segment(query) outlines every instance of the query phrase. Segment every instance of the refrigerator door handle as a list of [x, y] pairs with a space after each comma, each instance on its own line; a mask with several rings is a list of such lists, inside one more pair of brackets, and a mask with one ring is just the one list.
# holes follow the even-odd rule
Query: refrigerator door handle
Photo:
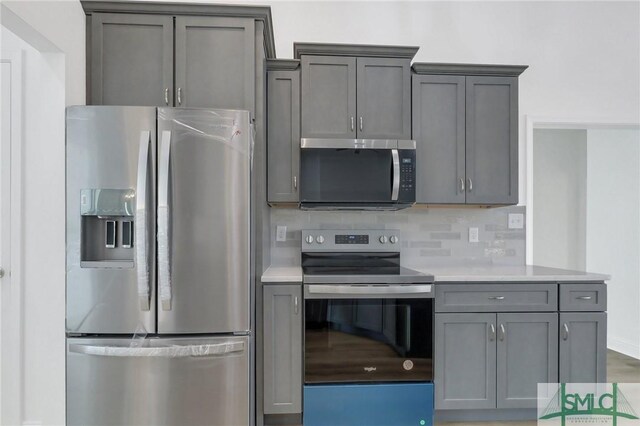
[[171, 140], [171, 131], [165, 130], [162, 134], [160, 151], [158, 180], [159, 184], [158, 197], [158, 233], [157, 237], [158, 249], [158, 274], [159, 292], [162, 309], [166, 311], [171, 310], [172, 296], [170, 262], [170, 221], [169, 198], [170, 162]]
[[136, 267], [138, 288], [139, 304], [142, 311], [150, 311], [150, 291], [149, 268], [149, 261], [147, 245], [148, 241], [148, 231], [149, 223], [147, 223], [147, 189], [150, 139], [150, 131], [142, 131], [140, 137], [137, 177], [136, 200], [135, 227], [135, 239]]
[[75, 353], [86, 355], [110, 357], [142, 357], [173, 358], [196, 357], [205, 357], [214, 356], [219, 357], [237, 355], [245, 350], [245, 343], [241, 341], [231, 342], [196, 345], [187, 345], [183, 346], [177, 345], [157, 347], [135, 347], [119, 346], [97, 345], [69, 344], [69, 351]]

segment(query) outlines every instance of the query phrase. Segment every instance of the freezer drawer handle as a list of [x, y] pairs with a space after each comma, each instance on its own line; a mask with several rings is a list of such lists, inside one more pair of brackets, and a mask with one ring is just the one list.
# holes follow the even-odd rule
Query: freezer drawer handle
[[152, 357], [173, 358], [196, 357], [223, 356], [245, 351], [245, 343], [241, 341], [233, 342], [210, 344], [196, 345], [156, 347], [123, 347], [99, 345], [69, 344], [69, 351], [75, 353], [86, 355], [113, 357]]
[[150, 311], [150, 291], [149, 268], [149, 260], [147, 246], [148, 238], [147, 207], [147, 191], [148, 169], [150, 138], [150, 131], [141, 131], [140, 141], [137, 176], [135, 227], [136, 266], [138, 290], [140, 309], [144, 311]]
[[161, 146], [160, 150], [159, 173], [158, 179], [159, 183], [158, 200], [158, 229], [157, 233], [158, 253], [158, 270], [159, 292], [162, 310], [171, 310], [172, 294], [170, 263], [170, 222], [169, 199], [169, 175], [171, 140], [171, 132], [164, 130], [162, 134]]

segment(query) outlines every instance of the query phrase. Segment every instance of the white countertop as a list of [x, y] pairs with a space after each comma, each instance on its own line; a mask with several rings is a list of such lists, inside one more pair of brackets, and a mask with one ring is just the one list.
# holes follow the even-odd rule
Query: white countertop
[[[573, 282], [604, 281], [611, 279], [609, 275], [530, 265], [513, 266], [495, 265], [470, 266], [461, 265], [414, 267], [412, 268], [422, 272], [434, 275], [436, 282], [561, 282]], [[272, 266], [266, 270], [261, 279], [263, 283], [272, 282], [302, 282], [302, 270], [300, 266], [288, 266], [284, 267]]]

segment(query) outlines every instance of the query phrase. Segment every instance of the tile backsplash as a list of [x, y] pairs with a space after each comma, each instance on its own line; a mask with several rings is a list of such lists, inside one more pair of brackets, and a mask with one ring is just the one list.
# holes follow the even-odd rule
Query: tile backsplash
[[[294, 209], [271, 209], [271, 264], [275, 266], [300, 265], [301, 229], [398, 229], [401, 237], [401, 257], [403, 265], [416, 267], [434, 265], [459, 264], [478, 264], [521, 265], [525, 263], [525, 229], [508, 229], [508, 213], [525, 213], [525, 206], [511, 206], [496, 208], [415, 208], [393, 212], [349, 211], [306, 211]], [[287, 226], [286, 241], [276, 242], [276, 228], [279, 224]], [[479, 243], [469, 243], [469, 227], [477, 227], [479, 231]]]

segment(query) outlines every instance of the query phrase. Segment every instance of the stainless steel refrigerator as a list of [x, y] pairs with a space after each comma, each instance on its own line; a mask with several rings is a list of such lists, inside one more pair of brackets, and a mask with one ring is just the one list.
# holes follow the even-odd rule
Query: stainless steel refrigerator
[[141, 107], [79, 106], [67, 108], [66, 176], [67, 180], [66, 326], [67, 336], [67, 424], [72, 425], [247, 425], [250, 420], [250, 193], [252, 137], [248, 111], [207, 110]]

